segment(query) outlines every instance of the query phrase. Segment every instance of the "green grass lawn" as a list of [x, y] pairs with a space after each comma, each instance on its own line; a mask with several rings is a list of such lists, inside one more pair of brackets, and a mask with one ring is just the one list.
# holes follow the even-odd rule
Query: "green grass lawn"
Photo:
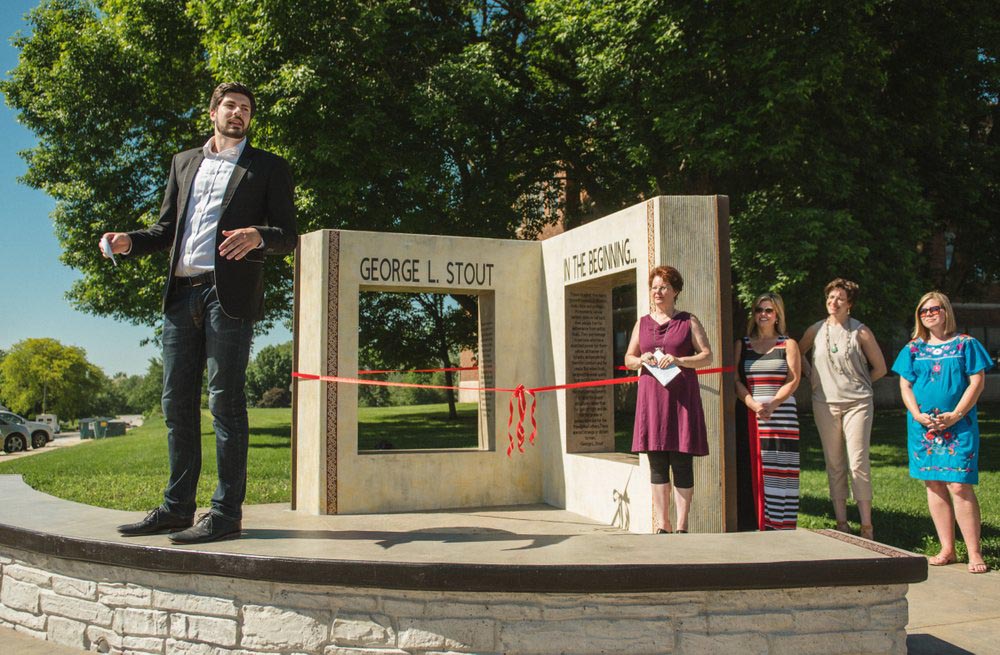
[[[167, 471], [165, 428], [157, 416], [125, 437], [110, 438], [7, 462], [0, 456], [0, 473], [20, 473], [33, 488], [70, 500], [105, 507], [142, 511], [159, 505]], [[938, 547], [926, 503], [924, 484], [909, 478], [905, 442], [905, 416], [903, 410], [878, 410], [872, 436], [872, 472], [875, 495], [873, 519], [877, 540], [915, 552], [934, 553]], [[476, 447], [476, 404], [462, 404], [458, 422], [448, 422], [445, 405], [359, 409], [359, 428], [361, 449], [370, 449], [383, 439], [391, 441], [395, 449]], [[287, 502], [290, 498], [290, 409], [252, 409], [250, 413], [251, 431], [250, 462], [247, 503]], [[981, 447], [979, 496], [982, 508], [984, 556], [992, 568], [1000, 570], [1000, 405], [980, 406]], [[808, 528], [834, 527], [835, 522], [829, 500], [821, 446], [811, 414], [801, 416], [801, 450], [802, 456], [800, 526]], [[216, 484], [214, 442], [210, 417], [203, 411], [203, 472], [198, 495], [199, 506], [206, 507]], [[632, 431], [623, 419], [617, 422], [616, 440], [624, 445]], [[849, 506], [855, 532], [859, 523], [854, 505]]]
[[[933, 555], [940, 549], [928, 510], [924, 483], [909, 477], [906, 444], [905, 409], [877, 410], [873, 426], [871, 451], [872, 483], [874, 492], [873, 521], [876, 539], [904, 549]], [[1000, 569], [1000, 404], [982, 404], [978, 408], [981, 437], [980, 454], [980, 480], [975, 489], [981, 505], [982, 523], [982, 546], [985, 559], [992, 569]], [[830, 501], [822, 448], [812, 415], [805, 413], [800, 417], [801, 435], [801, 478], [799, 526], [809, 528], [835, 527], [835, 522]], [[858, 530], [858, 516], [854, 505], [849, 503], [849, 515], [854, 531]], [[964, 544], [959, 540], [960, 559], [966, 556]]]
[[448, 404], [439, 404], [376, 408], [358, 408], [358, 428], [359, 450], [375, 450], [380, 442], [388, 442], [395, 449], [423, 449], [476, 448], [479, 444], [477, 420], [478, 416], [478, 403], [457, 403], [458, 421], [448, 420]]
[[[126, 510], [149, 510], [162, 503], [162, 491], [168, 475], [166, 433], [162, 418], [158, 415], [149, 419], [143, 426], [130, 431], [127, 436], [88, 441], [80, 445], [9, 461], [0, 456], [0, 473], [20, 473], [31, 487], [44, 492], [81, 503]], [[290, 409], [253, 409], [250, 414], [251, 430], [247, 503], [281, 502], [290, 500]], [[199, 507], [207, 507], [217, 482], [214, 433], [211, 416], [207, 410], [202, 410], [202, 441], [203, 463], [197, 498]]]

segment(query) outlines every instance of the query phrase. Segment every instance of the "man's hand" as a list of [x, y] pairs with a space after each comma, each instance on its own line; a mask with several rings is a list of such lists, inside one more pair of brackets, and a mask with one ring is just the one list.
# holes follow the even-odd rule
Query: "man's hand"
[[220, 244], [219, 251], [222, 256], [230, 260], [234, 259], [238, 260], [242, 259], [251, 251], [258, 248], [263, 241], [262, 237], [256, 228], [250, 227], [233, 230], [225, 230], [221, 233], [227, 238]]
[[106, 240], [110, 243], [112, 254], [123, 254], [129, 252], [132, 246], [132, 242], [127, 233], [119, 232], [109, 232], [103, 234], [98, 244], [99, 249], [104, 257], [107, 257], [100, 242]]

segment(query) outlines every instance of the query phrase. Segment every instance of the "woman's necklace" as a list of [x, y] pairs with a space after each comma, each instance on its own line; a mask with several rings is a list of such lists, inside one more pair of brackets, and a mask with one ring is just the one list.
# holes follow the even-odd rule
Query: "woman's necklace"
[[[830, 322], [826, 321], [824, 325], [826, 345], [826, 354], [830, 366], [842, 375], [849, 375], [844, 365], [844, 361], [849, 358], [850, 340], [850, 333], [848, 329], [842, 328], [843, 334], [840, 345], [831, 338]], [[844, 354], [837, 356], [840, 353]]]
[[655, 307], [651, 312], [651, 316], [658, 324], [662, 325], [670, 321], [676, 314], [678, 310], [673, 309], [669, 312], [662, 311]]

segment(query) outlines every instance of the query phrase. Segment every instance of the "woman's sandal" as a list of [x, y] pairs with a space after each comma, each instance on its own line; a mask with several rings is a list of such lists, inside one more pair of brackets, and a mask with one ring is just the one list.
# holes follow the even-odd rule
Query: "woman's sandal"
[[836, 526], [836, 530], [844, 533], [851, 534], [851, 530], [847, 521], [837, 521]]
[[[947, 556], [940, 554], [928, 558], [928, 564], [931, 566], [944, 566], [956, 563], [957, 559], [955, 555]], [[971, 571], [971, 564], [970, 569]]]
[[985, 573], [989, 571], [989, 567], [985, 562], [981, 561], [975, 563], [970, 561], [968, 565], [968, 569], [969, 573], [976, 574], [980, 574]]
[[657, 528], [656, 534], [668, 534], [672, 533], [668, 530], [664, 530], [666, 529], [659, 528], [658, 530]]
[[873, 526], [870, 524], [867, 525], [863, 524], [860, 527], [860, 536], [865, 539], [870, 540], [874, 540], [873, 535]]

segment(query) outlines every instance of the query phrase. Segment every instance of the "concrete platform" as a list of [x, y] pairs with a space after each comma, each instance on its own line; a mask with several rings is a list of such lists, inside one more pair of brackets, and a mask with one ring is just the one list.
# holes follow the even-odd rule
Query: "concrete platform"
[[33, 490], [17, 476], [0, 476], [0, 543], [65, 558], [169, 572], [200, 573], [288, 583], [334, 584], [428, 590], [567, 592], [678, 591], [716, 589], [747, 589], [912, 583], [927, 579], [926, 560], [906, 552], [831, 532], [802, 530], [770, 533], [639, 535], [604, 525], [546, 505], [399, 514], [315, 516], [290, 511], [285, 504], [248, 506], [245, 510], [243, 538], [198, 546], [173, 546], [165, 536], [120, 538], [115, 526], [143, 518], [143, 513], [110, 510], [66, 501]]
[[424, 513], [316, 516], [291, 512], [285, 504], [247, 507], [242, 539], [194, 547], [172, 546], [165, 536], [124, 539], [114, 526], [141, 518], [142, 513], [109, 510], [64, 501], [33, 490], [17, 476], [0, 476], [0, 626], [76, 649], [109, 652], [315, 653], [352, 652], [419, 653], [696, 653], [715, 652], [798, 653], [857, 652], [895, 654], [906, 652], [907, 588], [928, 577], [925, 558], [842, 534], [803, 530], [775, 533], [644, 535], [629, 533], [546, 505]]

